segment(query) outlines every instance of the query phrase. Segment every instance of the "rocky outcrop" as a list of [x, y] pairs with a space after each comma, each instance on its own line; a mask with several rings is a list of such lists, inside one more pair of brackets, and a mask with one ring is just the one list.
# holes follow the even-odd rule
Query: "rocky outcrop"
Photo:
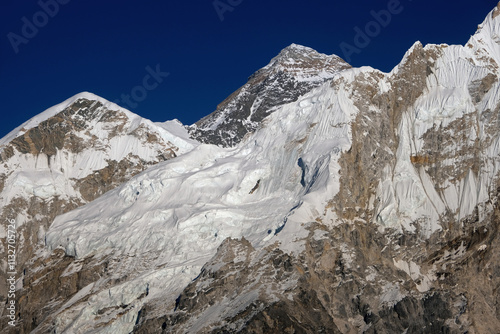
[[118, 162], [114, 160], [107, 161], [107, 166], [101, 169], [96, 171], [82, 179], [75, 179], [74, 182], [75, 186], [78, 190], [85, 201], [90, 202], [106, 192], [113, 189], [146, 169], [146, 168], [155, 164], [158, 162], [165, 161], [176, 156], [172, 149], [158, 156], [158, 161], [151, 162], [141, 159], [136, 155], [130, 154], [125, 158]]
[[[68, 179], [79, 200], [90, 203], [56, 218], [45, 236], [49, 250], [39, 251], [27, 262], [23, 288], [19, 292], [19, 314], [22, 332], [214, 333], [500, 333], [500, 238], [500, 163], [498, 35], [500, 24], [493, 11], [466, 46], [428, 45], [415, 44], [395, 69], [387, 74], [370, 68], [348, 69], [336, 60], [297, 46], [288, 48], [221, 105], [221, 109], [191, 128], [191, 135], [225, 146], [242, 143], [231, 149], [201, 144], [195, 151], [151, 168], [103, 196], [94, 197], [130, 177], [141, 166], [153, 164], [138, 152], [103, 160], [107, 164]], [[153, 161], [171, 158], [174, 154], [160, 155], [155, 145], [164, 137], [147, 127], [121, 128], [121, 114], [111, 114], [115, 131], [106, 133], [106, 140], [114, 141], [126, 132], [153, 156]], [[3, 150], [5, 158], [15, 159], [19, 150], [44, 155], [36, 163], [46, 162], [43, 147], [32, 142], [35, 134], [19, 138], [18, 146]], [[78, 145], [64, 146], [59, 139], [47, 142], [51, 170], [55, 172], [60, 150], [82, 153]], [[299, 80], [304, 75], [317, 86], [299, 92]], [[20, 195], [12, 199], [15, 206], [33, 205]], [[39, 183], [33, 190], [45, 197], [50, 191]], [[16, 172], [4, 171], [4, 190]], [[89, 105], [88, 121], [96, 119]], [[100, 141], [90, 134], [82, 140]], [[106, 142], [95, 151], [106, 149]], [[326, 65], [325, 75], [318, 69]]]
[[218, 105], [216, 111], [202, 119], [189, 128], [192, 137], [202, 142], [224, 146], [233, 146], [238, 143], [249, 133], [253, 132], [260, 127], [261, 122], [279, 106], [295, 101], [301, 96], [329, 80], [337, 73], [351, 66], [336, 55], [328, 56], [317, 52], [312, 49], [298, 45], [293, 44], [286, 48], [265, 67], [257, 71], [249, 78], [247, 83]]
[[[56, 216], [80, 207], [119, 185], [150, 166], [175, 157], [179, 149], [163, 137], [164, 129], [153, 127], [152, 123], [110, 104], [106, 101], [91, 94], [86, 93], [73, 98], [72, 102], [47, 116], [42, 113], [32, 127], [20, 129], [20, 133], [1, 147], [0, 186], [1, 211], [0, 218], [3, 222], [16, 220], [16, 270], [24, 275], [32, 270], [34, 263], [29, 263], [44, 246], [44, 234]], [[33, 320], [23, 322], [24, 332], [30, 332], [53, 308], [41, 308], [57, 294], [60, 301], [76, 292], [81, 286], [75, 287], [76, 290], [57, 290], [53, 283], [57, 276], [71, 261], [65, 258], [55, 262], [51, 260], [44, 265], [52, 272], [42, 279], [36, 275], [24, 280], [22, 285], [26, 288], [30, 286], [20, 303], [25, 320], [33, 316]], [[0, 303], [4, 303], [6, 296], [6, 259], [1, 259]], [[5, 237], [0, 240], [2, 249], [8, 249]], [[42, 280], [46, 282], [31, 286], [30, 282]], [[126, 144], [121, 149], [120, 143]]]
[[[440, 58], [442, 48], [436, 47], [425, 50], [420, 43], [416, 43], [399, 66], [399, 70], [390, 78], [391, 86], [390, 90], [383, 92], [375, 88], [386, 79], [381, 73], [373, 73], [368, 77], [364, 73], [355, 78], [352, 88], [352, 98], [360, 112], [351, 126], [352, 132], [352, 144], [350, 150], [341, 156], [339, 162], [341, 166], [340, 190], [331, 203], [339, 216], [348, 219], [359, 217], [368, 221], [373, 219], [369, 203], [373, 198], [377, 190], [378, 184], [383, 177], [384, 167], [395, 165], [399, 143], [399, 129], [404, 112], [422, 95], [427, 88], [426, 84], [428, 76], [433, 75], [434, 59]], [[340, 83], [333, 81], [332, 86]]]
[[[466, 227], [453, 233], [437, 234], [427, 241], [398, 234], [390, 235], [380, 233], [376, 224], [343, 224], [335, 228], [330, 228], [320, 222], [310, 223], [305, 252], [297, 257], [285, 254], [276, 246], [256, 251], [246, 240], [226, 240], [220, 247], [216, 255], [202, 270], [200, 276], [185, 289], [174, 304], [151, 304], [143, 306], [134, 333], [252, 333], [422, 333], [491, 333], [500, 331], [500, 305], [496, 291], [500, 287], [499, 236], [498, 232], [500, 208], [497, 193], [494, 213], [481, 222], [470, 220], [464, 223]], [[428, 278], [432, 276], [436, 278], [432, 283]]]
[[[500, 305], [497, 291], [500, 286], [499, 230], [500, 198], [498, 183], [497, 156], [489, 154], [499, 143], [498, 122], [498, 68], [494, 59], [484, 55], [484, 40], [478, 39], [478, 60], [466, 59], [456, 56], [458, 47], [414, 45], [397, 68], [387, 75], [376, 71], [355, 73], [350, 81], [343, 75], [332, 80], [331, 87], [343, 87], [358, 111], [351, 125], [352, 141], [350, 149], [340, 154], [339, 190], [324, 208], [317, 206], [316, 221], [300, 221], [309, 231], [303, 252], [287, 254], [282, 252], [279, 245], [253, 250], [245, 240], [227, 240], [197, 278], [181, 294], [175, 304], [150, 303], [144, 306], [135, 329], [137, 333], [288, 333], [495, 333], [500, 331]], [[461, 63], [467, 70], [452, 80], [443, 72]], [[304, 181], [304, 162], [299, 159]], [[454, 89], [463, 100], [455, 100]]]

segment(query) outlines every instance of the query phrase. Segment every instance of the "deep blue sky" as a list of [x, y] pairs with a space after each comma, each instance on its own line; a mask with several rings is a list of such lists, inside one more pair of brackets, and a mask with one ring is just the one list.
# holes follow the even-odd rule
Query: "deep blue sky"
[[[364, 29], [366, 24], [374, 20], [369, 12], [385, 9], [392, 0], [374, 1], [348, 1], [322, 0], [305, 1], [217, 0], [224, 4], [237, 4], [224, 13], [222, 22], [214, 6], [214, 0], [169, 1], [153, 0], [132, 1], [60, 0], [59, 12], [45, 22], [40, 4], [34, 0], [3, 0], [0, 15], [0, 97], [2, 112], [0, 127], [0, 137], [33, 116], [81, 91], [90, 91], [113, 102], [142, 84], [147, 72], [146, 67], [156, 68], [159, 63], [160, 71], [170, 73], [156, 88], [148, 92], [147, 98], [130, 110], [154, 121], [164, 121], [176, 118], [189, 125], [213, 111], [220, 102], [243, 84], [252, 73], [265, 65], [283, 48], [292, 43], [306, 45], [326, 54], [336, 54], [345, 58], [340, 46], [342, 42], [354, 45], [355, 27]], [[349, 62], [355, 67], [368, 65], [389, 72], [400, 60], [408, 48], [417, 40], [427, 43], [465, 44], [498, 0], [400, 0], [401, 13], [392, 15], [390, 24], [382, 29], [359, 54], [353, 54]], [[33, 24], [34, 16], [40, 26], [37, 33], [18, 44], [16, 53], [9, 38], [16, 34], [22, 37], [23, 17]], [[57, 0], [40, 0], [49, 3]]]

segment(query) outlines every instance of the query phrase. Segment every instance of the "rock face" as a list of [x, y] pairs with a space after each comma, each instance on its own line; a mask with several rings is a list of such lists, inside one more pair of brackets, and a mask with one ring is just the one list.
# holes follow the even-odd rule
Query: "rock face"
[[263, 119], [276, 110], [279, 106], [295, 101], [301, 96], [331, 79], [337, 73], [351, 66], [336, 55], [329, 56], [321, 54], [310, 48], [294, 44], [286, 48], [266, 66], [253, 74], [245, 85], [232, 94], [218, 106], [216, 111], [202, 119], [189, 128], [192, 137], [202, 142], [225, 146], [233, 146], [241, 141], [247, 134], [255, 131], [260, 125]]
[[[465, 46], [415, 44], [389, 74], [369, 68], [337, 68], [329, 80], [281, 105], [271, 105], [252, 129], [245, 128], [245, 139], [233, 132], [219, 137], [221, 146], [239, 145], [229, 148], [201, 144], [151, 167], [95, 199], [92, 191], [80, 191], [81, 187], [107, 186], [114, 174], [120, 180], [133, 163], [117, 161], [74, 179], [75, 198], [88, 203], [49, 220], [50, 227], [42, 233], [45, 244], [26, 263], [26, 270], [18, 285], [19, 326], [14, 331], [24, 333], [469, 333], [500, 333], [500, 178], [500, 72], [500, 19], [497, 5]], [[21, 152], [57, 152], [61, 151], [58, 138], [46, 140], [47, 149], [30, 141], [35, 135], [18, 139], [2, 151], [2, 159], [16, 159]], [[200, 123], [238, 127], [249, 116], [227, 117], [211, 116]], [[0, 178], [4, 191], [11, 188], [13, 173]], [[160, 137], [144, 129], [141, 145]], [[237, 104], [246, 88], [238, 91], [226, 105]], [[284, 51], [276, 59], [301, 59]], [[39, 196], [50, 192], [45, 188], [32, 187]], [[304, 59], [310, 59], [311, 50], [302, 48]], [[70, 146], [78, 152], [80, 139]], [[186, 137], [175, 146], [184, 148]]]
[[[57, 215], [70, 211], [91, 201], [129, 179], [134, 175], [157, 163], [173, 158], [179, 153], [185, 152], [189, 143], [168, 133], [165, 129], [90, 93], [83, 93], [75, 96], [61, 104], [48, 110], [22, 125], [2, 140], [0, 159], [1, 190], [0, 197], [2, 210], [0, 216], [3, 221], [15, 220], [17, 225], [16, 260], [16, 271], [26, 273], [26, 267], [32, 265], [28, 263], [45, 244], [44, 233]], [[6, 258], [2, 258], [2, 282], [0, 286], [0, 293], [3, 303], [7, 294], [5, 275], [7, 267]], [[5, 225], [2, 223], [1, 242], [2, 253], [7, 249]], [[170, 138], [180, 144], [180, 148], [170, 141]]]
[[[307, 199], [289, 220], [282, 233], [293, 223], [307, 225], [308, 235], [303, 237], [304, 249], [288, 254], [282, 251], [288, 246], [280, 243], [255, 249], [245, 239], [225, 241], [216, 254], [203, 268], [200, 275], [184, 289], [175, 303], [152, 303], [144, 305], [134, 332], [141, 333], [490, 333], [500, 331], [499, 276], [499, 196], [496, 146], [500, 139], [497, 125], [500, 109], [498, 74], [500, 44], [497, 37], [499, 25], [495, 9], [465, 47], [414, 44], [398, 67], [388, 74], [372, 71], [361, 71], [337, 76], [330, 83], [337, 96], [349, 98], [357, 111], [352, 115], [350, 145], [338, 158], [338, 189], [322, 195], [330, 199], [326, 205], [319, 204], [318, 197]], [[317, 174], [320, 170], [304, 160], [297, 162], [303, 171], [300, 183], [307, 185], [307, 172]], [[335, 103], [329, 100], [330, 109], [335, 109]], [[336, 168], [331, 164], [330, 173]]]
[[[468, 229], [455, 238], [448, 238], [442, 234], [427, 242], [399, 235], [386, 236], [378, 231], [378, 225], [344, 224], [327, 230], [322, 223], [311, 224], [305, 252], [296, 258], [285, 254], [276, 246], [257, 251], [251, 248], [246, 240], [229, 240], [221, 245], [216, 255], [202, 270], [200, 276], [184, 290], [175, 303], [163, 305], [164, 316], [153, 316], [163, 307], [157, 304], [143, 306], [134, 333], [288, 333], [462, 333], [466, 332], [483, 333], [498, 332], [500, 325], [498, 296], [495, 292], [500, 283], [498, 276], [499, 264], [498, 203], [494, 211], [484, 222], [469, 222]], [[423, 268], [434, 268], [432, 288], [423, 290], [422, 285], [428, 284], [428, 278], [419, 271]], [[394, 259], [404, 256], [409, 262]]]

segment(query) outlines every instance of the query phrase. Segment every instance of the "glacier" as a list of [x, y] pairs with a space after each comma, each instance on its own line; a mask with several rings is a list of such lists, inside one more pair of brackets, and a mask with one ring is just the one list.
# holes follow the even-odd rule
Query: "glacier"
[[[205, 270], [218, 271], [217, 265], [204, 266], [217, 256], [219, 247], [229, 239], [247, 240], [256, 251], [276, 246], [285, 253], [298, 258], [306, 252], [312, 225], [319, 222], [326, 229], [346, 224], [375, 224], [381, 234], [414, 236], [424, 241], [452, 230], [450, 221], [464, 225], [471, 216], [485, 217], [493, 211], [492, 193], [496, 192], [500, 165], [499, 109], [500, 19], [493, 10], [465, 46], [414, 44], [392, 71], [386, 74], [370, 67], [347, 68], [319, 75], [325, 81], [293, 102], [278, 106], [256, 128], [233, 147], [221, 147], [194, 141], [180, 122], [154, 123], [129, 116], [133, 129], [142, 124], [159, 132], [163, 139], [179, 149], [176, 158], [160, 162], [89, 203], [56, 217], [43, 237], [47, 253], [60, 250], [76, 262], [64, 274], [78, 273], [86, 259], [114, 264], [112, 273], [85, 286], [52, 315], [55, 333], [128, 333], [133, 331], [144, 305], [159, 301], [174, 306], [182, 291]], [[9, 180], [11, 186], [42, 199], [73, 192], [49, 172], [30, 177], [29, 167]], [[439, 262], [427, 269], [411, 259], [394, 255], [391, 265], [403, 272], [414, 282], [418, 292], [428, 292], [439, 278], [436, 273]], [[97, 150], [78, 157], [74, 173], [82, 177], [101, 167], [102, 154]], [[385, 281], [379, 304], [392, 307], [406, 298], [397, 284]], [[230, 302], [217, 306], [209, 312], [234, 316], [258, 296], [250, 293], [239, 297], [240, 308], [230, 310]], [[5, 144], [42, 120], [56, 114], [57, 106], [25, 124], [0, 142]], [[114, 159], [121, 159], [134, 143], [119, 138], [112, 142]], [[340, 245], [343, 267], [355, 267], [356, 263], [347, 246]], [[64, 108], [82, 97], [99, 101], [110, 108], [110, 103], [87, 92], [64, 102]], [[202, 323], [218, 318], [208, 312], [192, 322], [193, 330], [202, 330]], [[32, 169], [47, 168], [46, 161], [31, 159]], [[312, 239], [321, 241], [327, 233], [314, 229]], [[456, 258], [466, 251], [462, 243], [453, 253]], [[135, 148], [150, 159], [154, 153]], [[378, 178], [377, 183], [367, 176], [369, 170]], [[54, 159], [51, 167], [66, 169]], [[373, 272], [365, 279], [372, 281], [377, 276]], [[309, 74], [296, 76], [307, 82]], [[244, 262], [243, 257], [233, 259], [235, 263]], [[25, 163], [14, 159], [13, 164]]]

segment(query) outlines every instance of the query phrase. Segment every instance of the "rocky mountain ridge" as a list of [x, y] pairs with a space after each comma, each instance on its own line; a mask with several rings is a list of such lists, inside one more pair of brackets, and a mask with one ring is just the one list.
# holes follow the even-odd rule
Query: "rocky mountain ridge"
[[307, 47], [293, 44], [284, 49], [264, 67], [250, 76], [247, 83], [232, 94], [221, 103], [214, 112], [200, 120], [189, 128], [192, 137], [202, 142], [229, 147], [240, 143], [246, 135], [258, 129], [263, 119], [276, 110], [281, 105], [295, 101], [301, 96], [329, 80], [338, 72], [350, 68], [349, 64], [336, 55], [327, 56]]
[[[24, 277], [19, 282], [20, 332], [47, 333], [390, 333], [500, 333], [499, 195], [500, 187], [500, 97], [499, 92], [500, 36], [500, 2], [465, 46], [415, 44], [389, 74], [368, 67], [336, 69], [331, 78], [286, 104], [272, 107], [261, 122], [240, 138], [232, 133], [219, 145], [195, 144], [174, 159], [158, 163], [86, 205], [56, 216], [43, 237], [45, 245], [29, 260]], [[247, 117], [220, 117], [241, 122]], [[280, 58], [289, 59], [285, 50]]]
[[[81, 93], [31, 119], [13, 131], [1, 140], [0, 153], [0, 183], [1, 216], [3, 221], [15, 220], [17, 228], [16, 258], [18, 271], [26, 272], [27, 262], [45, 245], [45, 233], [56, 216], [88, 203], [152, 165], [170, 159], [191, 149], [197, 143], [171, 135], [167, 129], [182, 129], [181, 125], [171, 121], [163, 126], [157, 125], [90, 93]], [[7, 271], [7, 257], [1, 259], [2, 274], [1, 295], [5, 300], [7, 288], [4, 278]], [[0, 232], [2, 253], [7, 251], [6, 228], [3, 224]]]

